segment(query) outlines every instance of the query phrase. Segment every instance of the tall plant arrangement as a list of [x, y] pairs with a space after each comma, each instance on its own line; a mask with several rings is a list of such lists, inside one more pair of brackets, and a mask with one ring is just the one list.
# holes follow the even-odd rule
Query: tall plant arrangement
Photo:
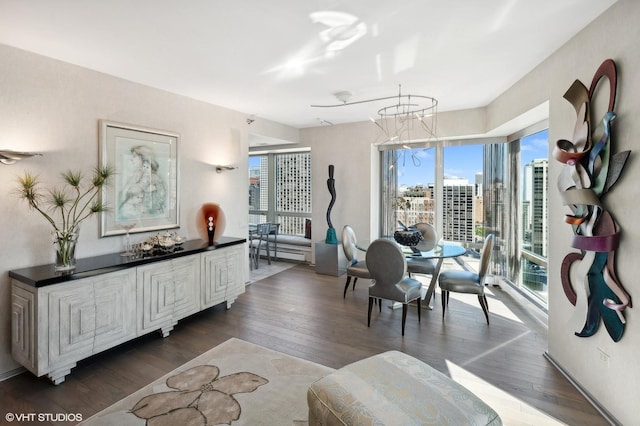
[[20, 198], [26, 201], [29, 207], [42, 215], [52, 225], [56, 250], [56, 270], [71, 270], [75, 268], [75, 247], [81, 222], [94, 214], [106, 211], [108, 207], [100, 200], [99, 193], [109, 183], [114, 173], [114, 169], [109, 166], [99, 166], [94, 169], [92, 175], [86, 179], [82, 172], [69, 170], [61, 174], [64, 185], [48, 189], [43, 188], [38, 176], [28, 171], [18, 177], [17, 193]]

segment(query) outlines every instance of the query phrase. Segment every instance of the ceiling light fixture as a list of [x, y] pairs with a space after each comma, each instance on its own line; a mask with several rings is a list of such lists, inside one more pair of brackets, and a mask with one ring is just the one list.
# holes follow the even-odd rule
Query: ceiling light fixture
[[339, 91], [341, 92], [336, 92], [333, 94], [338, 100], [342, 102], [343, 105], [347, 104], [350, 100], [352, 96], [352, 93], [348, 91]]
[[[406, 143], [411, 143], [411, 132], [415, 130], [414, 136], [421, 141], [427, 141], [436, 139], [437, 110], [438, 102], [435, 98], [423, 95], [403, 94], [399, 84], [398, 95], [357, 101], [350, 101], [351, 93], [347, 91], [335, 92], [334, 96], [342, 103], [330, 105], [311, 105], [311, 107], [322, 107], [326, 108], [347, 106], [365, 103], [381, 102], [388, 100], [395, 100], [394, 104], [382, 107], [377, 112], [377, 118], [370, 117], [371, 121], [383, 132], [386, 138], [382, 143], [395, 141]], [[420, 126], [415, 129], [416, 123]]]

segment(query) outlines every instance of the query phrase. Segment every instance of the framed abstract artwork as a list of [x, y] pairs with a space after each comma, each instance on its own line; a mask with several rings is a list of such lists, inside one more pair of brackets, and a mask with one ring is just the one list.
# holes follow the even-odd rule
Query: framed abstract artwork
[[107, 204], [109, 210], [102, 214], [100, 237], [138, 232], [143, 232], [175, 228], [179, 227], [179, 178], [178, 151], [179, 135], [171, 132], [100, 120], [100, 164], [104, 166], [109, 165], [115, 169], [114, 179], [102, 191], [103, 202]]

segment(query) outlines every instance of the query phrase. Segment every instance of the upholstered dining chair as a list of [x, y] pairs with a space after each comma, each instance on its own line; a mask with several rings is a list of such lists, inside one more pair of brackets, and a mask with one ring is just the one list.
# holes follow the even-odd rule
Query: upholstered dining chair
[[[420, 252], [432, 250], [436, 246], [438, 238], [437, 232], [431, 224], [425, 223], [418, 223], [412, 226], [421, 233], [422, 237], [421, 241], [415, 246]], [[436, 272], [437, 263], [437, 259], [426, 259], [418, 257], [414, 257], [407, 259], [407, 267], [409, 275], [415, 273], [428, 275], [432, 275]]]
[[371, 278], [365, 261], [358, 261], [358, 250], [365, 251], [362, 249], [358, 248], [356, 236], [354, 231], [351, 226], [345, 225], [343, 228], [341, 238], [343, 250], [348, 263], [347, 268], [347, 278], [344, 289], [343, 296], [344, 299], [351, 280], [353, 277], [353, 290], [355, 290], [356, 283], [358, 278], [369, 279]]
[[416, 247], [421, 251], [427, 251], [431, 250], [436, 246], [438, 239], [438, 235], [436, 230], [434, 226], [428, 223], [416, 223], [413, 227], [421, 233], [422, 239]]
[[485, 316], [488, 325], [489, 324], [488, 305], [487, 299], [484, 293], [485, 287], [484, 282], [493, 249], [494, 235], [490, 233], [485, 239], [480, 260], [479, 269], [477, 273], [472, 271], [460, 270], [451, 270], [440, 272], [438, 279], [441, 292], [441, 298], [444, 318], [446, 306], [448, 305], [450, 291], [461, 293], [476, 294]]
[[271, 264], [270, 248], [269, 247], [268, 236], [272, 228], [272, 222], [266, 222], [264, 223], [260, 223], [256, 225], [256, 231], [250, 235], [250, 265], [251, 269], [258, 269], [259, 265], [260, 252], [263, 241], [265, 244], [266, 252], [268, 264]]
[[407, 276], [407, 263], [405, 257], [400, 248], [395, 242], [387, 239], [377, 239], [371, 243], [366, 252], [365, 258], [373, 283], [369, 288], [368, 321], [370, 327], [372, 308], [377, 299], [384, 299], [402, 303], [402, 336], [404, 333], [408, 306], [408, 302], [416, 301], [419, 321], [421, 312], [420, 302], [421, 298], [421, 282]]

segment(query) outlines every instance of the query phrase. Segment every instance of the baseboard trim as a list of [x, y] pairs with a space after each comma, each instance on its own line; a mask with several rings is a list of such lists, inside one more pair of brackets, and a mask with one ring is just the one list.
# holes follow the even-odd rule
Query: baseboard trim
[[0, 382], [1, 382], [8, 379], [27, 371], [25, 367], [20, 367], [13, 370], [8, 371], [1, 374], [0, 375]]
[[573, 378], [546, 350], [543, 355], [565, 378], [569, 381], [606, 420], [612, 425], [618, 426], [618, 425], [622, 426], [622, 424], [609, 412], [587, 391], [575, 380]]

